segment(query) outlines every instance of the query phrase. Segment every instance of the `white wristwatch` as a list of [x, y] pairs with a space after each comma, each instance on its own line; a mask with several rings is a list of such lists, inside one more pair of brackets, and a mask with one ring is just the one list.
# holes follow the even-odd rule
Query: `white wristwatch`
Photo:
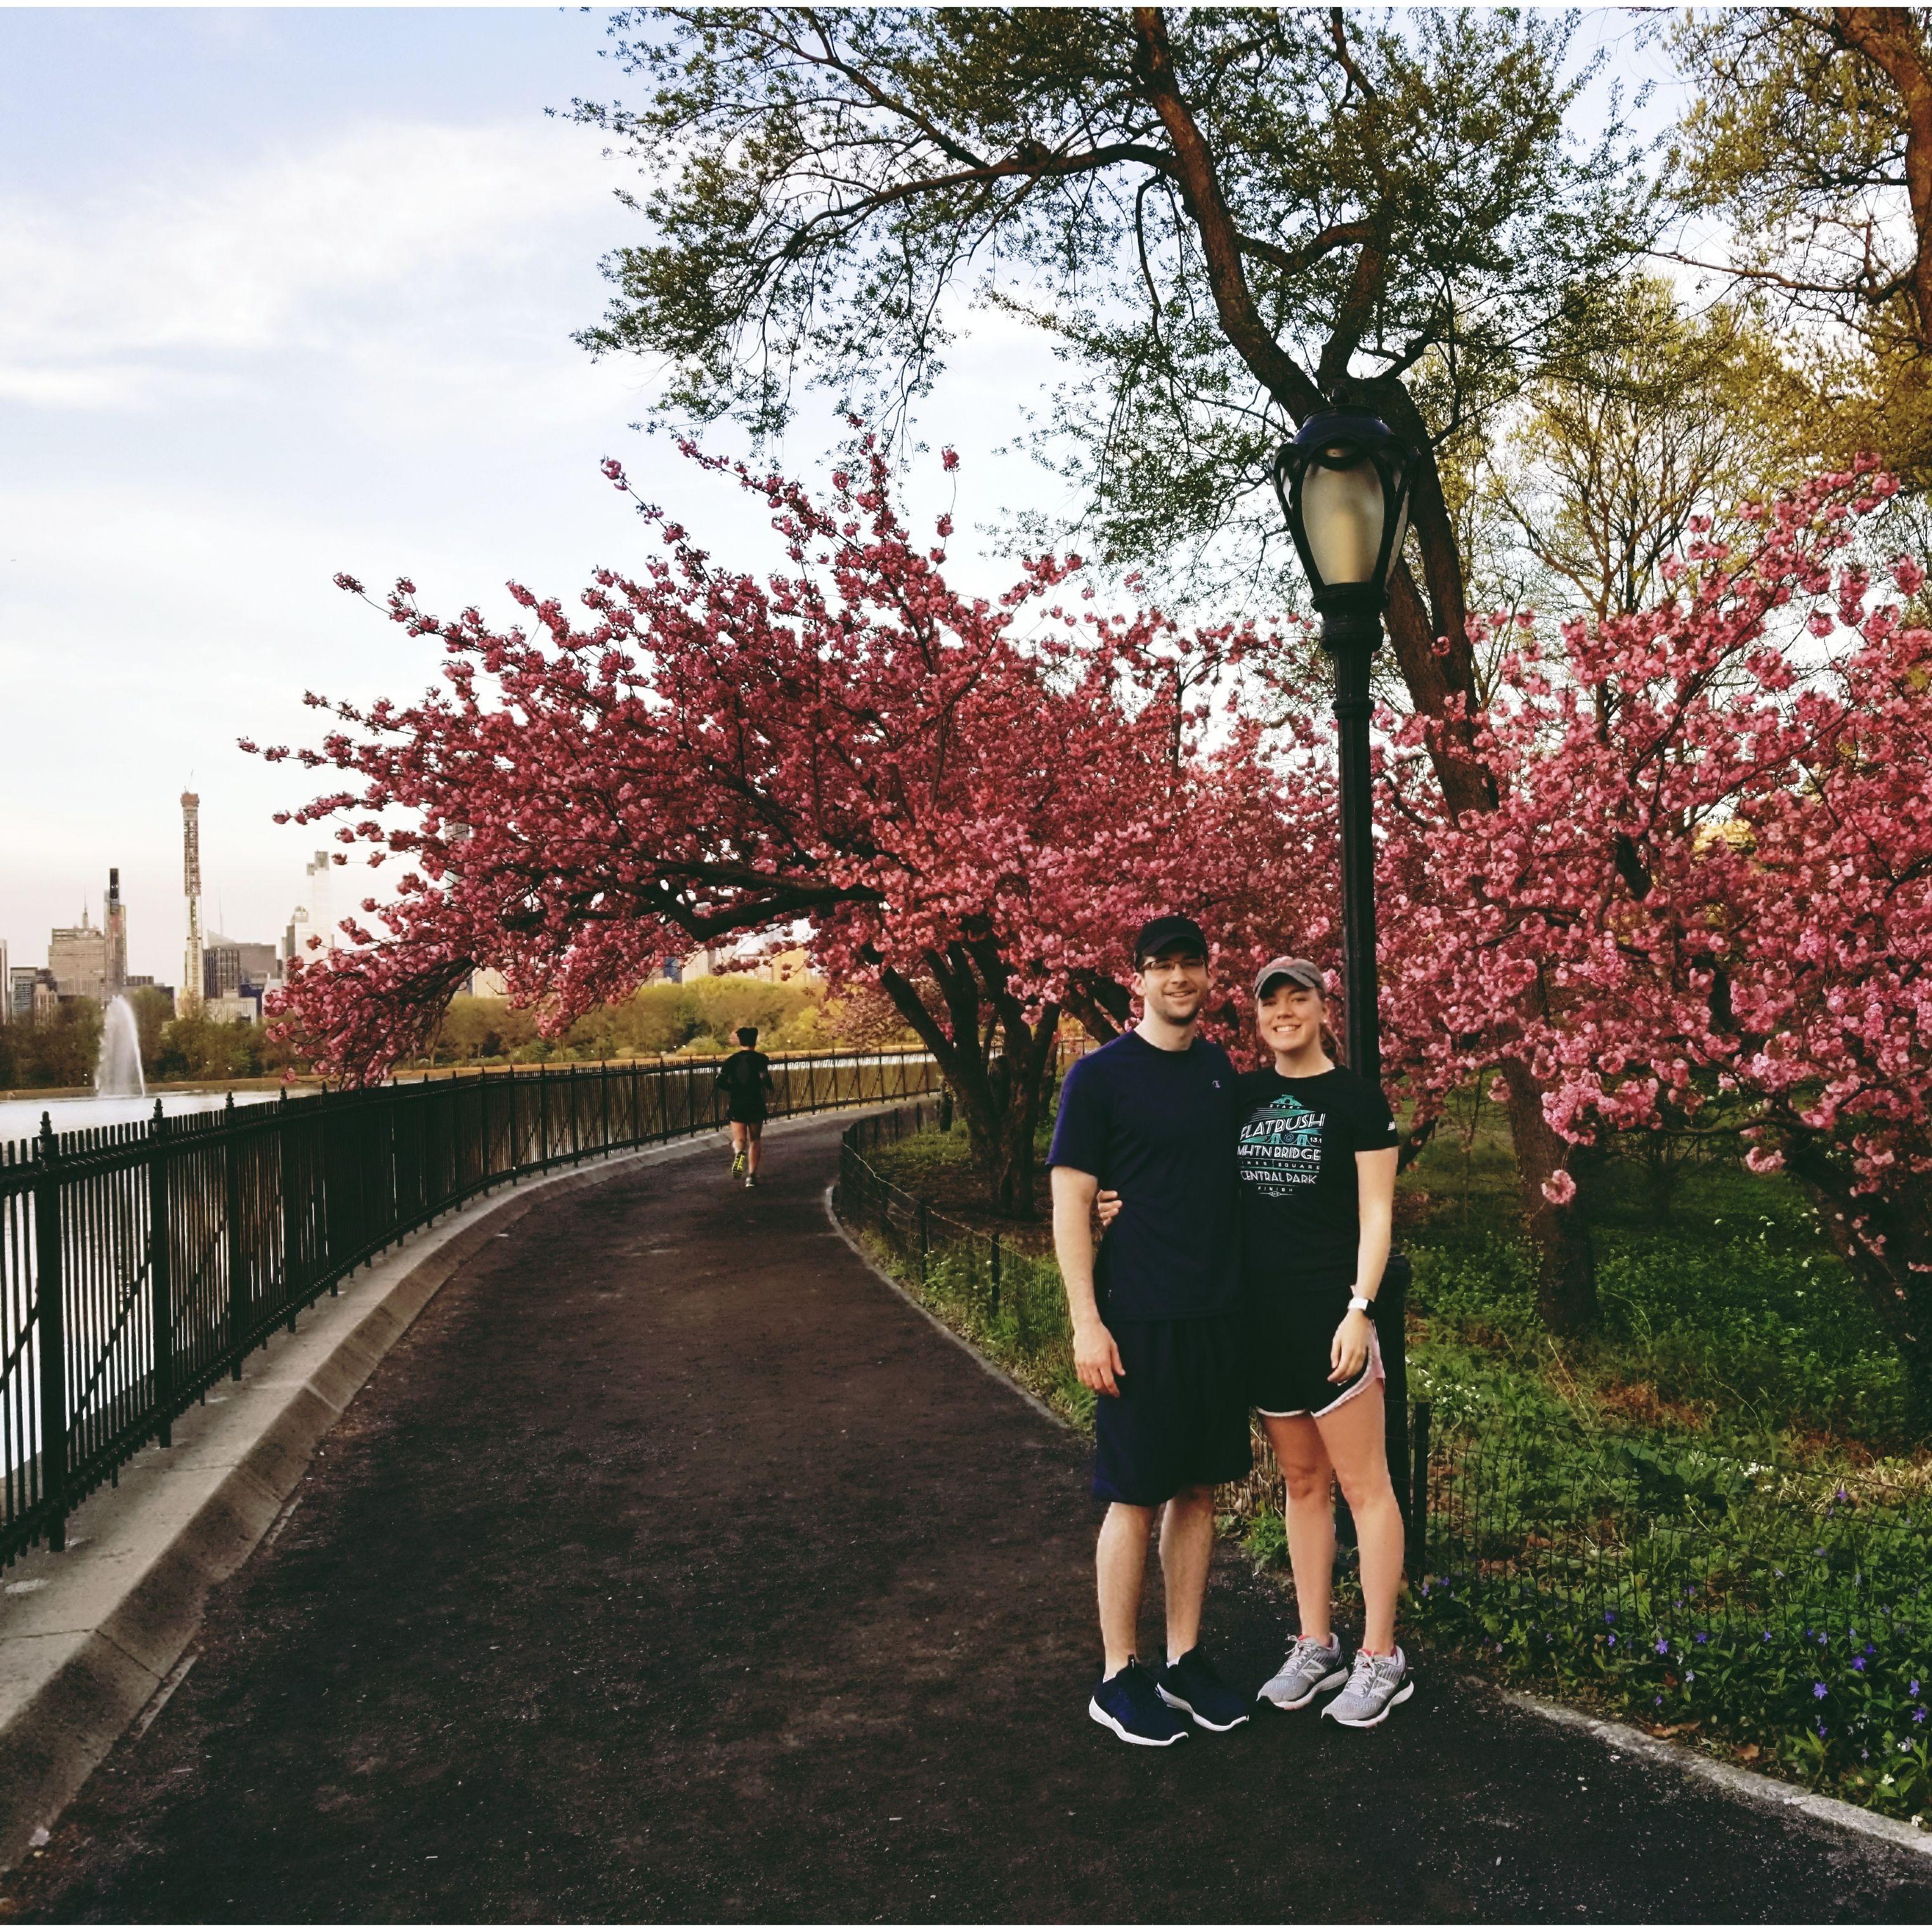
[[1368, 1313], [1372, 1311], [1372, 1304], [1370, 1299], [1358, 1294], [1354, 1294], [1349, 1298], [1348, 1306], [1350, 1311]]

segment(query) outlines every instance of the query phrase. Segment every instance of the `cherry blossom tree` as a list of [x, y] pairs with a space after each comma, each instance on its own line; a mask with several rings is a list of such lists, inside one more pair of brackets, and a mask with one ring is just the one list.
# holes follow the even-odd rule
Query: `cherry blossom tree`
[[686, 452], [766, 500], [792, 568], [764, 578], [721, 568], [656, 506], [638, 505], [662, 547], [637, 575], [598, 571], [578, 616], [513, 584], [527, 626], [500, 632], [473, 608], [446, 620], [423, 610], [406, 580], [382, 604], [397, 625], [441, 648], [440, 682], [412, 704], [310, 702], [335, 719], [316, 748], [263, 754], [344, 774], [348, 782], [287, 816], [303, 824], [334, 820], [341, 845], [405, 869], [345, 930], [357, 944], [296, 973], [280, 1013], [332, 1072], [369, 1081], [423, 1043], [447, 1000], [477, 966], [496, 968], [553, 1033], [592, 1005], [627, 994], [674, 950], [803, 918], [818, 964], [836, 982], [880, 988], [939, 1062], [1003, 1209], [1030, 1212], [1034, 1141], [1061, 1011], [1070, 1004], [1102, 1033], [1125, 1019], [1124, 936], [1152, 911], [1178, 906], [1222, 925], [1241, 958], [1265, 949], [1286, 887], [1254, 888], [1244, 860], [1280, 833], [1280, 790], [1262, 760], [1260, 728], [1222, 722], [1241, 664], [1269, 646], [1244, 626], [1186, 634], [1154, 610], [1112, 616], [1064, 591], [1078, 560], [1040, 558], [997, 601], [962, 596], [944, 577], [950, 518], [922, 548], [894, 505], [884, 458], [866, 446], [822, 502], [790, 481]]
[[[1724, 529], [1702, 521], [1665, 603], [1638, 615], [1569, 625], [1548, 648], [1526, 622], [1504, 664], [1502, 694], [1478, 722], [1482, 757], [1501, 780], [1499, 805], [1479, 822], [1453, 819], [1412, 762], [1426, 721], [1397, 728], [1385, 770], [1392, 833], [1382, 857], [1393, 1053], [1426, 1109], [1480, 1068], [1516, 1062], [1544, 1090], [1543, 1126], [1562, 1145], [1588, 1148], [1603, 1130], [1742, 1114], [1756, 1168], [1786, 1167], [1808, 1192], [1909, 1369], [1918, 1427], [1932, 1431], [1932, 632], [1907, 620], [1925, 579], [1909, 559], [1891, 566], [1892, 597], [1880, 599], [1856, 539], [1858, 521], [1893, 493], [1892, 481], [1866, 465], [1744, 507]], [[1575, 1195], [1568, 1162], [1537, 1188], [1553, 1208]]]

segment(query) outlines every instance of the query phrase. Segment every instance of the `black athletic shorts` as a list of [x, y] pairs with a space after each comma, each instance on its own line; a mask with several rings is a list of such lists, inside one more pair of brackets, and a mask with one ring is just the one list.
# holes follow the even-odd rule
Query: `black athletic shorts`
[[1252, 1464], [1247, 1396], [1243, 1378], [1244, 1334], [1240, 1316], [1233, 1313], [1185, 1320], [1109, 1322], [1125, 1370], [1118, 1397], [1097, 1395], [1095, 1417], [1096, 1452], [1091, 1493], [1100, 1500], [1151, 1507], [1164, 1502], [1186, 1487], [1238, 1480], [1248, 1474]]
[[1352, 1275], [1280, 1285], [1273, 1293], [1253, 1299], [1249, 1308], [1248, 1394], [1256, 1408], [1266, 1416], [1318, 1415], [1334, 1408], [1384, 1378], [1379, 1346], [1371, 1324], [1370, 1358], [1358, 1376], [1345, 1384], [1330, 1381], [1332, 1346], [1336, 1330], [1346, 1315], [1353, 1284]]
[[767, 1119], [767, 1110], [764, 1103], [728, 1102], [728, 1120], [732, 1124], [761, 1124]]

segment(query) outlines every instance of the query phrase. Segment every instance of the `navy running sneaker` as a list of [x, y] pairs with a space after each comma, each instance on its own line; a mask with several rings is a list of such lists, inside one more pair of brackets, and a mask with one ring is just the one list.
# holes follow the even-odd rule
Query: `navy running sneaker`
[[1151, 1676], [1137, 1660], [1131, 1660], [1120, 1670], [1096, 1685], [1089, 1705], [1089, 1714], [1094, 1720], [1110, 1729], [1126, 1743], [1138, 1745], [1164, 1747], [1185, 1740], [1188, 1726], [1164, 1703]]
[[1218, 1732], [1228, 1731], [1250, 1720], [1250, 1709], [1247, 1702], [1225, 1683], [1208, 1660], [1204, 1650], [1198, 1646], [1161, 1671], [1156, 1680], [1157, 1691], [1164, 1704], [1186, 1714], [1204, 1729]]

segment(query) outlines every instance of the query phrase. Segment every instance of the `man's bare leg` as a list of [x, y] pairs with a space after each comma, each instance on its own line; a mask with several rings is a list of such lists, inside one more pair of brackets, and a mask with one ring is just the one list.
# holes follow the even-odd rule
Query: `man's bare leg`
[[761, 1156], [762, 1122], [744, 1124], [742, 1130], [746, 1137], [748, 1159], [748, 1172], [754, 1177], [759, 1171]]
[[1173, 1663], [1197, 1646], [1214, 1538], [1214, 1497], [1211, 1487], [1199, 1486], [1180, 1491], [1165, 1506], [1160, 1541], [1165, 1586], [1167, 1660]]
[[1096, 1550], [1096, 1570], [1100, 1624], [1106, 1658], [1103, 1676], [1112, 1678], [1131, 1660], [1135, 1652], [1146, 1557], [1154, 1513], [1153, 1508], [1117, 1502], [1112, 1503], [1101, 1526]]

